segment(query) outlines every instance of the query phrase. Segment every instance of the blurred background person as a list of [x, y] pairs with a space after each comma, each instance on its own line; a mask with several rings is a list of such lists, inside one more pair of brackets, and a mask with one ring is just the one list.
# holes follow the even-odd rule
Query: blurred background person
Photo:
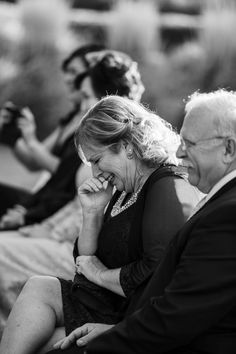
[[[49, 172], [51, 176], [46, 183], [33, 194], [24, 190], [2, 184], [0, 184], [0, 192], [1, 196], [0, 209], [1, 220], [0, 225], [1, 229], [16, 229], [20, 226], [27, 224], [31, 224], [42, 220], [51, 215], [68, 202], [74, 198], [76, 192], [75, 175], [77, 170], [81, 162], [77, 157], [74, 147], [73, 140], [73, 135], [75, 126], [81, 116], [81, 110], [86, 110], [86, 107], [81, 106], [81, 95], [79, 90], [79, 86], [83, 76], [87, 71], [89, 64], [88, 60], [85, 58], [87, 53], [96, 52], [105, 48], [95, 45], [87, 45], [76, 50], [63, 62], [62, 67], [66, 84], [68, 88], [69, 98], [72, 102], [73, 108], [71, 112], [61, 120], [59, 126], [41, 143], [37, 138], [33, 114], [26, 108], [21, 110], [17, 119], [16, 125], [20, 135], [15, 134], [15, 141], [9, 140], [14, 152], [20, 161], [27, 167], [32, 170], [45, 170]], [[8, 123], [12, 116], [12, 109], [16, 108], [9, 103], [1, 110], [2, 130], [4, 126], [4, 121]], [[74, 81], [77, 76], [77, 87], [75, 90]]]
[[[74, 272], [74, 267], [72, 254], [73, 246], [76, 237], [79, 236], [82, 225], [82, 216], [80, 200], [77, 197], [55, 214], [40, 224], [21, 228], [17, 231], [0, 231], [0, 296], [1, 300], [0, 305], [0, 319], [1, 331], [3, 328], [7, 317], [21, 289], [28, 278], [35, 274], [60, 276], [66, 279], [71, 278]], [[103, 51], [96, 55], [97, 65], [93, 59], [94, 68], [87, 71], [83, 76], [77, 75], [75, 80], [75, 87], [81, 98], [80, 105], [83, 110], [87, 109], [109, 92], [112, 94], [119, 92], [139, 100], [143, 91], [143, 87], [137, 66], [130, 57], [122, 53]], [[79, 168], [77, 175], [77, 185], [80, 185], [84, 180], [88, 178], [91, 168], [84, 165]], [[77, 156], [76, 148], [74, 147], [75, 155]], [[56, 194], [54, 198], [58, 198]]]

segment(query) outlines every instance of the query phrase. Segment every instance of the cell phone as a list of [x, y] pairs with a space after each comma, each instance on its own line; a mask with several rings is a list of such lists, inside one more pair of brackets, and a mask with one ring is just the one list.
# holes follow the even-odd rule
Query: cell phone
[[3, 109], [7, 111], [10, 114], [7, 118], [7, 122], [4, 123], [1, 129], [0, 134], [0, 143], [13, 147], [14, 147], [15, 144], [19, 137], [21, 137], [21, 130], [18, 128], [17, 123], [18, 118], [22, 116], [21, 109], [22, 111], [22, 109], [11, 102], [6, 102], [3, 107]]

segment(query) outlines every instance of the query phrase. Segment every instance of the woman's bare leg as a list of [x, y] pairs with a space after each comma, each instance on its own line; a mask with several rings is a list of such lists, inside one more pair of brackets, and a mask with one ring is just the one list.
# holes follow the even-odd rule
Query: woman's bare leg
[[32, 354], [38, 351], [42, 346], [46, 344], [53, 335], [56, 327], [62, 327], [64, 324], [60, 281], [56, 278], [44, 276], [34, 276], [28, 281], [23, 289], [16, 302], [8, 319], [6, 327], [3, 333], [2, 340], [0, 346], [0, 354]]
[[37, 353], [38, 354], [43, 354], [47, 353], [55, 348], [52, 346], [60, 340], [64, 338], [65, 338], [66, 334], [65, 333], [65, 328], [63, 327], [59, 327], [57, 328], [56, 328], [52, 336], [49, 340]]

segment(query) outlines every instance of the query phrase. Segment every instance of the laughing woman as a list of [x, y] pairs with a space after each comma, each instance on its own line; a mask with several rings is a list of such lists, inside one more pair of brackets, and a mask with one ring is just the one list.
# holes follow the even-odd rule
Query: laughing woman
[[[180, 139], [168, 123], [139, 104], [129, 99], [116, 96], [108, 96], [100, 101], [83, 117], [75, 136], [77, 148], [82, 158], [91, 164], [94, 177], [86, 182], [78, 189], [83, 209], [83, 226], [81, 234], [75, 245], [74, 253], [76, 273], [73, 282], [50, 277], [35, 277], [29, 280], [15, 304], [4, 333], [0, 350], [1, 354], [26, 354], [38, 352], [43, 353], [52, 347], [52, 344], [70, 333], [76, 328], [89, 322], [94, 323], [115, 324], [124, 316], [124, 312], [132, 299], [140, 293], [159, 262], [166, 246], [172, 237], [185, 221], [199, 199], [198, 192], [188, 184], [182, 171], [177, 165], [175, 154]], [[86, 84], [92, 89], [96, 89], [88, 76]], [[112, 194], [114, 187], [116, 191]]]

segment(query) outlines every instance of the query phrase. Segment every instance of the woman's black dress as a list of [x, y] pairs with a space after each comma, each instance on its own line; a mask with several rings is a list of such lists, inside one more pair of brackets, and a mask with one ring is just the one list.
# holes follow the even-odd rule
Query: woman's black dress
[[57, 168], [45, 185], [34, 194], [19, 188], [17, 188], [0, 183], [0, 193], [1, 197], [0, 204], [0, 216], [4, 215], [7, 209], [12, 207], [16, 204], [19, 204], [25, 207], [26, 211], [25, 218], [25, 223], [26, 225], [40, 222], [53, 214], [69, 202], [75, 197], [77, 189], [76, 184], [76, 174], [81, 162], [74, 145], [74, 132], [70, 133], [62, 143], [60, 140], [66, 126], [79, 114], [77, 109], [69, 113], [65, 118], [61, 119], [60, 126], [60, 134], [52, 152], [55, 156], [60, 157], [60, 162]]
[[[120, 196], [120, 192], [115, 193], [106, 211], [103, 224], [98, 239], [98, 245], [96, 255], [103, 264], [109, 269], [121, 268], [120, 277], [120, 283], [126, 297], [120, 296], [87, 280], [83, 275], [76, 274], [73, 281], [59, 279], [61, 284], [65, 327], [67, 335], [76, 328], [86, 323], [105, 323], [109, 324], [116, 323], [121, 320], [132, 296], [136, 290], [145, 284], [158, 264], [165, 248], [170, 240], [185, 221], [194, 206], [199, 200], [197, 192], [192, 188], [184, 178], [179, 168], [172, 166], [162, 166], [155, 170], [145, 183], [136, 202], [116, 216], [111, 217], [110, 213], [114, 204]], [[74, 250], [74, 257], [78, 257], [77, 246]]]

